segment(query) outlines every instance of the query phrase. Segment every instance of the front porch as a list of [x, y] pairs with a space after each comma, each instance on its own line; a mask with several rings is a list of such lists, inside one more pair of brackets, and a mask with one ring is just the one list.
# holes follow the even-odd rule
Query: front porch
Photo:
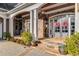
[[[47, 4], [41, 6], [35, 9], [26, 11], [23, 11], [15, 15], [15, 14], [13, 15], [10, 21], [10, 23], [12, 23], [9, 27], [9, 32], [12, 34], [10, 35], [14, 37], [16, 36], [20, 36], [22, 32], [27, 31], [25, 32], [30, 32], [32, 35], [34, 40], [38, 40], [40, 38], [59, 37], [64, 36], [62, 37], [67, 36], [69, 36], [75, 32], [75, 5], [74, 3], [68, 4], [61, 4], [63, 3], [59, 4], [51, 3], [52, 4], [47, 3]], [[53, 26], [56, 24], [53, 23], [60, 23], [58, 24], [57, 25], [58, 26]], [[65, 25], [61, 25], [65, 23], [66, 20], [66, 24]], [[73, 23], [72, 25], [70, 24]], [[54, 11], [53, 9], [54, 7]], [[55, 12], [52, 12], [53, 11]]]
[[[12, 18], [11, 18], [10, 23], [13, 23], [11, 24], [9, 29], [10, 29], [11, 36], [12, 36], [16, 39], [21, 39], [21, 36], [20, 36], [22, 32], [27, 31], [25, 32], [30, 32], [32, 34], [33, 40], [37, 41], [42, 38], [47, 38], [49, 39], [44, 39], [43, 44], [44, 42], [45, 51], [47, 48], [47, 51], [51, 51], [51, 53], [54, 52], [58, 55], [58, 54], [61, 55], [58, 50], [58, 48], [60, 44], [64, 44], [64, 39], [63, 37], [69, 36], [73, 34], [74, 33], [76, 29], [74, 28], [76, 27], [75, 24], [75, 4], [73, 3], [69, 4], [69, 3], [64, 4], [60, 3], [62, 4], [56, 4], [52, 3], [52, 4], [47, 3], [47, 4], [41, 6], [32, 10], [30, 10], [26, 11], [26, 9], [23, 13], [23, 11], [18, 14], [17, 14], [11, 17], [14, 17]], [[46, 46], [49, 45], [51, 45], [55, 48], [50, 48]], [[16, 24], [17, 23], [19, 24]], [[52, 38], [54, 39], [51, 39]]]
[[[65, 44], [64, 42], [65, 41], [65, 37], [69, 36], [70, 37], [70, 35], [72, 35], [73, 33], [75, 33], [75, 32], [79, 32], [79, 29], [78, 28], [79, 28], [78, 24], [79, 24], [79, 20], [78, 19], [79, 18], [78, 15], [79, 15], [79, 13], [78, 13], [78, 7], [77, 4], [74, 3], [46, 3], [46, 4], [34, 4], [34, 5], [29, 6], [25, 8], [17, 11], [17, 12], [14, 11], [15, 13], [11, 12], [12, 13], [3, 18], [4, 20], [3, 21], [0, 21], [0, 22], [3, 22], [3, 27], [2, 27], [2, 23], [0, 23], [2, 29], [3, 28], [3, 32], [2, 32], [2, 30], [1, 30], [1, 35], [3, 32], [9, 32], [11, 35], [12, 38], [14, 38], [14, 39], [23, 39], [21, 38], [21, 33], [25, 31], [25, 32], [30, 32], [32, 35], [33, 40], [38, 41], [40, 40], [42, 43], [41, 44], [38, 44], [38, 46], [37, 47], [33, 47], [33, 50], [31, 50], [31, 52], [29, 52], [29, 54], [27, 54], [24, 52], [22, 55], [43, 55], [44, 54], [44, 55], [62, 55], [59, 53], [59, 50], [58, 50], [60, 45]], [[9, 48], [9, 50], [11, 49], [11, 51], [15, 51], [14, 53], [12, 52], [12, 55], [14, 55], [15, 54], [16, 55], [17, 52], [15, 50], [19, 48], [16, 43], [15, 44], [14, 43], [8, 43], [8, 44], [6, 44], [7, 43], [7, 41], [5, 42], [5, 44], [3, 43], [3, 44], [1, 43], [2, 45], [1, 45], [1, 48], [3, 49], [3, 47], [2, 46], [4, 46], [6, 50], [8, 50], [7, 48], [8, 48], [8, 46], [11, 47], [11, 48]], [[22, 47], [23, 50], [25, 49], [23, 47], [25, 47], [25, 46], [19, 46]], [[2, 51], [4, 55], [6, 54], [6, 55], [8, 54]], [[22, 42], [18, 42], [18, 40], [17, 41], [18, 43], [22, 43]], [[16, 46], [13, 46], [13, 44], [16, 45]], [[16, 49], [14, 49], [14, 47], [16, 48]], [[22, 51], [22, 50], [19, 50], [19, 51]], [[15, 47], [17, 46], [18, 48]], [[41, 51], [42, 48], [43, 50]], [[40, 39], [42, 39], [41, 41]], [[11, 44], [11, 46], [9, 44]], [[35, 51], [37, 52], [35, 53]], [[39, 53], [39, 51], [41, 52]], [[42, 53], [44, 51], [44, 53]], [[4, 39], [4, 36], [3, 39]], [[2, 17], [1, 17], [2, 18]], [[4, 45], [5, 45], [5, 46]], [[7, 46], [6, 46], [7, 45]], [[5, 47], [6, 46], [6, 47]], [[26, 46], [27, 47], [27, 46]], [[7, 47], [7, 48], [6, 47]], [[13, 47], [13, 48], [12, 48]], [[35, 49], [34, 48], [35, 48]], [[4, 50], [5, 51], [5, 50]], [[29, 51], [29, 50], [28, 50]], [[10, 52], [11, 53], [11, 52]], [[46, 52], [47, 52], [47, 53]], [[31, 54], [32, 53], [32, 54]], [[45, 54], [46, 53], [46, 54]]]

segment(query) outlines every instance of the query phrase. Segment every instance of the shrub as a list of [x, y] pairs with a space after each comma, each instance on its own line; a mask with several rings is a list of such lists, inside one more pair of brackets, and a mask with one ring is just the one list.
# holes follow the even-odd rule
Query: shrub
[[5, 36], [5, 39], [10, 40], [11, 36], [9, 32], [4, 32], [3, 35], [4, 38]]
[[71, 55], [79, 55], [79, 33], [76, 33], [72, 35], [71, 36], [66, 38], [65, 42], [66, 44], [65, 48], [65, 52]]
[[32, 40], [32, 37], [31, 33], [27, 32], [23, 32], [21, 35], [23, 41], [25, 45], [30, 45]]

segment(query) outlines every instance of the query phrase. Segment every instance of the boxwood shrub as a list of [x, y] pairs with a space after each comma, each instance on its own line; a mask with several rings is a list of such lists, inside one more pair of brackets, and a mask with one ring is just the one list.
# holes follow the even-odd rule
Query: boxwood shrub
[[30, 32], [24, 32], [21, 34], [22, 40], [23, 41], [25, 45], [30, 45], [32, 40], [32, 36]]
[[73, 55], [74, 56], [79, 55], [79, 33], [75, 33], [69, 37], [67, 37], [65, 41], [66, 45], [65, 48], [65, 52], [69, 54], [69, 55]]

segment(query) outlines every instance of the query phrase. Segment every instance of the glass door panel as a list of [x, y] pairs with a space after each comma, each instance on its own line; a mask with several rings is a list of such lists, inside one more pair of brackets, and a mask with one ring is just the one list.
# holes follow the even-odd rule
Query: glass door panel
[[62, 36], [61, 34], [62, 37], [67, 36], [68, 36], [68, 22], [69, 18], [67, 17], [65, 17], [61, 19], [61, 32]]

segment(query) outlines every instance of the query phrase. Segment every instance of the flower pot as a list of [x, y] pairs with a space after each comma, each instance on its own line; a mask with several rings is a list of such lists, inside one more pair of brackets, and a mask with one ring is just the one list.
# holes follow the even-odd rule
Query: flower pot
[[32, 46], [38, 46], [38, 43], [36, 42], [32, 42]]
[[61, 45], [60, 44], [59, 49], [60, 54], [65, 55], [65, 49], [64, 51], [65, 45]]
[[40, 41], [36, 41], [37, 44], [42, 43]]
[[37, 46], [39, 45], [35, 43], [31, 46]]

